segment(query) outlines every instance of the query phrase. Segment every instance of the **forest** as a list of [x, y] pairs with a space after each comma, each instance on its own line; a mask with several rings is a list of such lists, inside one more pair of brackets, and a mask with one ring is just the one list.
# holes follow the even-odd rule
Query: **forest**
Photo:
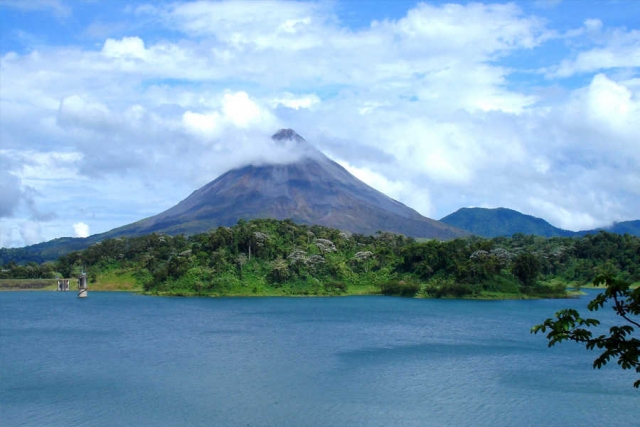
[[155, 295], [263, 296], [268, 295], [279, 296], [378, 294], [440, 298], [527, 298], [567, 296], [567, 289], [578, 290], [601, 274], [613, 275], [631, 283], [640, 282], [640, 238], [601, 231], [581, 237], [558, 237], [548, 238], [521, 234], [496, 238], [467, 237], [448, 241], [420, 240], [384, 232], [371, 236], [344, 233], [338, 230], [319, 226], [299, 225], [290, 220], [240, 220], [234, 227], [220, 227], [209, 232], [192, 236], [155, 234], [138, 237], [107, 239], [84, 250], [69, 253], [49, 262], [20, 264], [11, 261], [1, 267], [0, 279], [32, 279], [75, 278], [84, 270], [88, 275], [90, 287], [103, 290], [110, 280], [119, 284], [127, 283], [127, 288]]

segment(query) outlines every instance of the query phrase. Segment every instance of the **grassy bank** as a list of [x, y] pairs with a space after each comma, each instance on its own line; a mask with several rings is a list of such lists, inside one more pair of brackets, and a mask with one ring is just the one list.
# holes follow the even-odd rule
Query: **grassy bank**
[[110, 270], [96, 275], [95, 279], [91, 278], [89, 285], [89, 289], [95, 291], [112, 291], [135, 292], [142, 292], [143, 288], [141, 284], [138, 284], [134, 276], [134, 272], [131, 270]]
[[[115, 270], [102, 273], [91, 279], [88, 285], [89, 289], [95, 291], [143, 292], [143, 286], [138, 284], [133, 276], [133, 271], [123, 271]], [[57, 291], [57, 279], [0, 279], [0, 291], [17, 291], [28, 290]], [[71, 278], [69, 286], [69, 291], [73, 291], [77, 290], [77, 279]]]
[[0, 279], [0, 290], [4, 291], [21, 290], [51, 290], [53, 291], [57, 289], [57, 280], [51, 279]]
[[[477, 288], [467, 288], [474, 290], [467, 293], [454, 294], [452, 290], [459, 290], [458, 285], [453, 282], [434, 284], [434, 282], [422, 283], [395, 281], [387, 281], [380, 283], [364, 280], [358, 280], [347, 284], [340, 282], [323, 283], [316, 279], [291, 281], [275, 285], [258, 276], [245, 275], [245, 280], [229, 278], [231, 280], [217, 280], [215, 286], [208, 284], [194, 287], [177, 284], [169, 288], [146, 290], [133, 269], [110, 269], [89, 277], [89, 291], [105, 291], [136, 292], [148, 295], [163, 296], [253, 297], [290, 297], [380, 295], [390, 295], [434, 299], [442, 298], [447, 299], [502, 300], [577, 297], [581, 292], [571, 290], [576, 284], [557, 279], [541, 282], [534, 293], [514, 292]], [[43, 280], [0, 279], [0, 290], [41, 290], [56, 291], [58, 282], [54, 279]], [[70, 292], [77, 289], [76, 279], [71, 279]], [[557, 289], [570, 289], [564, 295]]]

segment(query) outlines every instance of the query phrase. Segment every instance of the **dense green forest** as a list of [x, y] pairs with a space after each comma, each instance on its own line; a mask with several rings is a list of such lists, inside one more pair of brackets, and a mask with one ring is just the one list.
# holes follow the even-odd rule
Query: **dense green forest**
[[53, 262], [18, 264], [10, 261], [1, 268], [0, 279], [29, 279], [63, 277], [75, 277], [83, 269], [88, 273], [90, 283], [97, 288], [106, 281], [124, 278], [135, 283], [134, 288], [158, 295], [311, 295], [380, 294], [430, 297], [515, 298], [564, 296], [566, 287], [581, 287], [602, 272], [613, 273], [630, 282], [640, 282], [640, 237], [603, 232], [578, 238], [562, 237], [547, 238], [518, 234], [510, 238], [501, 237], [490, 239], [473, 237], [444, 241], [421, 241], [390, 233], [379, 233], [373, 236], [351, 235], [327, 227], [298, 225], [289, 220], [262, 220], [242, 221], [232, 227], [221, 227], [210, 232], [187, 237], [156, 234], [132, 238], [107, 239], [84, 250], [70, 253]]

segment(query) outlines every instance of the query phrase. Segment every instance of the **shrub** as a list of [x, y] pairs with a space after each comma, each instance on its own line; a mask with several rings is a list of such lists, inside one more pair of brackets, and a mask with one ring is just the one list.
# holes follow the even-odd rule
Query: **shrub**
[[421, 287], [416, 283], [407, 282], [403, 281], [392, 281], [381, 284], [381, 293], [385, 295], [390, 295], [408, 297], [413, 297], [417, 294]]
[[425, 293], [430, 296], [436, 298], [448, 297], [461, 298], [467, 295], [473, 294], [473, 290], [472, 287], [466, 284], [462, 284], [453, 282], [445, 282], [440, 285], [430, 284], [425, 287]]
[[332, 282], [324, 284], [324, 287], [325, 291], [331, 294], [341, 294], [346, 292], [347, 290], [347, 286], [345, 283], [341, 282]]

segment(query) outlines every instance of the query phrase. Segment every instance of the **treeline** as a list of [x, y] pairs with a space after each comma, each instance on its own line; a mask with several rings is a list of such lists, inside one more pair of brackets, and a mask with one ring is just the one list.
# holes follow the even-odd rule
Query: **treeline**
[[0, 248], [0, 265], [8, 264], [12, 262], [21, 265], [34, 262], [38, 264], [50, 261], [55, 261], [61, 256], [69, 252], [83, 250], [100, 239], [99, 235], [94, 235], [86, 238], [64, 237], [20, 248]]
[[30, 261], [25, 264], [19, 264], [13, 260], [2, 266], [0, 273], [0, 279], [53, 279], [60, 276], [57, 270], [59, 266], [54, 262], [46, 262], [39, 264], [34, 261]]
[[243, 221], [232, 227], [221, 227], [206, 233], [187, 237], [156, 234], [132, 238], [107, 239], [85, 250], [70, 253], [51, 263], [19, 265], [10, 263], [3, 266], [0, 278], [22, 278], [75, 277], [83, 269], [88, 273], [90, 282], [97, 283], [108, 274], [127, 273], [148, 293], [177, 295], [328, 295], [362, 293], [379, 293], [396, 295], [438, 297], [563, 296], [568, 285], [577, 287], [590, 282], [597, 273], [604, 271], [613, 272], [630, 282], [640, 281], [640, 238], [603, 232], [579, 238], [546, 238], [517, 234], [510, 238], [487, 239], [474, 237], [445, 241], [421, 241], [390, 233], [379, 233], [375, 236], [349, 235], [327, 227], [299, 225], [289, 220], [263, 220]]

